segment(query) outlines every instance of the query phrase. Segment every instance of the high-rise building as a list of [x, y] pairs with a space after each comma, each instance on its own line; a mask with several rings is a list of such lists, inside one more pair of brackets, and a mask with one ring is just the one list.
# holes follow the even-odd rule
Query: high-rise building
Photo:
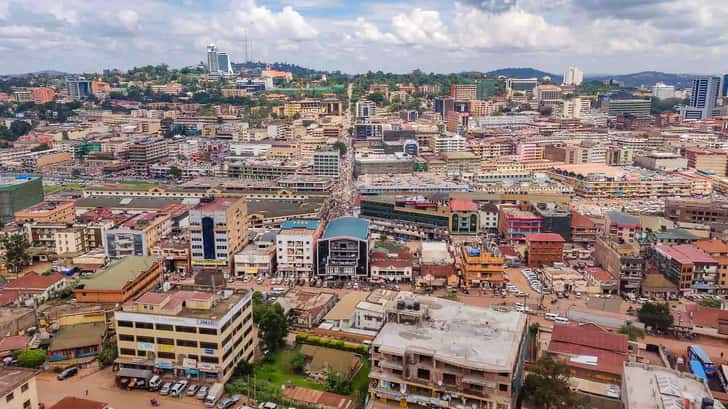
[[340, 173], [340, 156], [339, 151], [316, 151], [313, 155], [313, 165], [314, 175], [323, 176], [339, 177]]
[[563, 85], [572, 85], [576, 86], [580, 85], [583, 81], [583, 72], [578, 68], [574, 66], [570, 66], [564, 73], [563, 81]]
[[68, 94], [71, 98], [78, 99], [86, 99], [92, 95], [92, 82], [89, 80], [87, 80], [83, 77], [67, 77], [66, 82]]
[[602, 109], [606, 111], [609, 116], [617, 117], [632, 116], [641, 118], [650, 116], [651, 108], [651, 100], [649, 99], [636, 98], [622, 99], [611, 99], [611, 98], [602, 103]]
[[217, 198], [203, 198], [197, 206], [189, 211], [190, 227], [191, 263], [193, 268], [214, 267], [222, 269], [226, 279], [233, 265], [233, 256], [241, 250], [247, 242], [247, 206], [244, 198], [215, 197]]
[[218, 52], [217, 55], [218, 65], [218, 69], [222, 74], [232, 75], [233, 71], [230, 59], [226, 52]]
[[218, 58], [217, 47], [213, 44], [207, 45], [207, 57], [208, 73], [215, 73], [219, 72], [219, 62]]
[[355, 106], [356, 118], [367, 118], [376, 115], [376, 103], [372, 101], [368, 100], [361, 100], [356, 102]]
[[477, 99], [477, 84], [453, 84], [451, 87], [451, 97], [452, 97], [458, 100], [472, 100]]
[[27, 208], [39, 203], [43, 200], [43, 190], [42, 179], [40, 176], [18, 175], [0, 175], [0, 221], [7, 222], [13, 220], [16, 211]]
[[722, 90], [721, 96], [724, 97], [728, 97], [728, 74], [724, 74], [723, 77], [721, 90]]
[[667, 85], [662, 82], [657, 82], [652, 88], [652, 96], [656, 97], [656, 98], [660, 99], [675, 98], [675, 87], [672, 85]]
[[707, 119], [720, 114], [720, 110], [716, 109], [717, 101], [721, 91], [721, 81], [720, 77], [714, 76], [702, 76], [694, 79], [692, 84], [691, 93], [689, 104], [681, 109], [681, 115], [683, 119]]

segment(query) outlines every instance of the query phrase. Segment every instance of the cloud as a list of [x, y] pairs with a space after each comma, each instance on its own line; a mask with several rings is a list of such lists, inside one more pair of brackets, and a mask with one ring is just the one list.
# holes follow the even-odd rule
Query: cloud
[[297, 12], [290, 6], [284, 6], [280, 12], [275, 12], [265, 6], [257, 5], [254, 0], [242, 0], [232, 2], [231, 9], [235, 17], [235, 21], [230, 23], [239, 24], [238, 28], [247, 28], [255, 34], [270, 36], [292, 40], [305, 40], [312, 39], [318, 36], [318, 30], [309, 24], [302, 15]]
[[392, 28], [395, 34], [403, 43], [408, 44], [426, 46], [448, 46], [450, 41], [447, 33], [447, 29], [442, 22], [438, 11], [432, 10], [424, 10], [417, 8], [406, 14], [398, 14], [392, 18]]

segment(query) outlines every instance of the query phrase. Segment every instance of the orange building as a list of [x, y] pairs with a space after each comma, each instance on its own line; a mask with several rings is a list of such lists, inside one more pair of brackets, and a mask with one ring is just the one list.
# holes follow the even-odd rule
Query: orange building
[[461, 249], [461, 259], [462, 277], [467, 287], [486, 287], [497, 288], [502, 286], [504, 281], [504, 269], [505, 259], [494, 255], [489, 252], [476, 248], [464, 246]]
[[37, 156], [35, 159], [35, 170], [41, 170], [48, 166], [54, 165], [65, 162], [69, 162], [73, 160], [73, 154], [69, 152], [54, 152], [56, 153], [51, 153]]
[[31, 89], [33, 101], [36, 104], [44, 104], [53, 101], [55, 97], [55, 89], [48, 87], [36, 87]]
[[74, 223], [76, 218], [76, 208], [75, 201], [71, 200], [50, 200], [44, 201], [25, 209], [15, 212], [15, 222], [19, 224], [34, 222], [65, 223]]
[[91, 88], [92, 86], [92, 92], [93, 94], [102, 93], [106, 93], [110, 92], [111, 88], [110, 84], [106, 82], [100, 81], [92, 81]]
[[728, 244], [718, 239], [711, 240], [703, 240], [693, 243], [693, 245], [715, 259], [718, 263], [718, 275], [716, 281], [718, 289], [718, 293], [723, 294], [728, 294]]
[[563, 254], [564, 240], [561, 235], [554, 233], [532, 233], [526, 235], [527, 253], [527, 262], [529, 267], [536, 267], [550, 265], [556, 262], [563, 262]]
[[122, 259], [112, 263], [96, 273], [90, 278], [81, 280], [78, 287], [74, 291], [78, 302], [117, 303], [123, 303], [143, 293], [159, 284], [161, 268], [157, 257], [139, 256], [128, 256]]

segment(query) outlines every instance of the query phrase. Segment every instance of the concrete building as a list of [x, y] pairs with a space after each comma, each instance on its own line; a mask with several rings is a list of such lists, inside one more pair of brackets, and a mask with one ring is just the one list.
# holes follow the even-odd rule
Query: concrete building
[[130, 144], [128, 148], [128, 153], [129, 161], [137, 174], [142, 175], [147, 175], [149, 171], [149, 166], [168, 156], [168, 144], [167, 140], [162, 138], [146, 137]]
[[340, 152], [335, 150], [333, 151], [316, 151], [313, 155], [313, 168], [314, 174], [318, 176], [339, 177], [340, 173]]
[[251, 362], [255, 352], [256, 338], [253, 332], [252, 292], [240, 293], [226, 291], [221, 295], [204, 292], [174, 290], [165, 293], [150, 292], [124, 304], [121, 311], [115, 312], [114, 319], [119, 354], [115, 363], [121, 368], [133, 368], [154, 370], [163, 375], [170, 374], [176, 377], [187, 377], [201, 381], [225, 382], [232, 376], [234, 368], [242, 361]]
[[287, 220], [281, 224], [281, 229], [276, 238], [277, 271], [280, 276], [310, 279], [314, 275], [316, 255], [316, 242], [321, 235], [322, 229], [321, 224], [316, 220]]
[[675, 87], [672, 85], [667, 85], [662, 82], [657, 82], [652, 88], [652, 96], [661, 99], [667, 99], [675, 97]]
[[200, 269], [210, 267], [221, 269], [226, 278], [230, 273], [234, 263], [233, 256], [241, 250], [247, 243], [247, 206], [244, 198], [218, 197], [214, 198], [203, 198], [200, 203], [189, 212], [190, 230], [191, 262], [193, 269]]
[[358, 100], [355, 105], [355, 113], [357, 118], [368, 118], [376, 115], [377, 110], [376, 103], [372, 101], [368, 100]]
[[6, 368], [0, 368], [0, 409], [33, 409], [38, 408], [40, 402], [38, 398], [36, 382], [36, 375], [40, 372], [36, 370], [17, 367], [10, 367]]
[[720, 114], [720, 109], [717, 105], [718, 98], [721, 96], [721, 88], [720, 90], [721, 81], [720, 77], [714, 76], [704, 76], [693, 79], [689, 102], [688, 105], [681, 108], [681, 119], [709, 119]]
[[449, 152], [464, 152], [466, 144], [466, 138], [458, 134], [450, 132], [445, 132], [435, 137], [433, 146], [432, 147], [434, 151], [438, 153]]
[[563, 262], [563, 250], [565, 240], [561, 235], [554, 233], [533, 233], [525, 235], [526, 245], [527, 263], [529, 267], [535, 267], [548, 266], [558, 262]]
[[570, 66], [564, 73], [562, 84], [565, 85], [579, 86], [583, 81], [583, 71], [578, 68], [574, 66]]
[[619, 278], [619, 293], [622, 294], [631, 292], [636, 294], [640, 292], [641, 285], [645, 270], [645, 260], [640, 254], [639, 250], [629, 244], [619, 244], [603, 238], [597, 238], [594, 247], [593, 255], [598, 264], [600, 265], [613, 276]]
[[602, 107], [603, 111], [607, 112], [610, 117], [617, 117], [632, 116], [641, 118], [650, 116], [651, 108], [651, 100], [649, 99], [634, 98], [630, 99], [611, 99], [611, 98], [603, 102]]
[[67, 77], [65, 80], [68, 94], [71, 98], [76, 99], [85, 99], [93, 95], [92, 86], [92, 82], [89, 80], [87, 80], [83, 77]]
[[172, 226], [172, 222], [170, 214], [163, 212], [149, 212], [147, 213], [141, 213], [132, 217], [115, 227], [106, 231], [104, 241], [104, 248], [107, 256], [111, 258], [121, 258], [132, 255], [135, 256], [146, 256], [150, 255], [153, 248], [164, 238], [170, 234]]
[[532, 233], [537, 233], [541, 231], [541, 226], [542, 218], [530, 211], [524, 210], [517, 207], [502, 205], [500, 211], [498, 218], [499, 224], [499, 234], [505, 239], [510, 242], [521, 242], [525, 241], [526, 235]]
[[546, 233], [554, 233], [560, 235], [564, 241], [571, 241], [572, 232], [572, 215], [566, 206], [556, 202], [534, 202], [531, 207], [532, 212], [541, 218], [541, 232]]
[[674, 221], [707, 225], [718, 231], [722, 231], [728, 227], [728, 202], [717, 199], [672, 198], [665, 199], [665, 217]]
[[317, 251], [316, 256], [317, 264], [316, 273], [320, 278], [337, 279], [366, 279], [369, 274], [369, 247], [368, 243], [369, 229], [369, 224], [368, 220], [351, 217], [339, 217], [329, 222], [322, 236], [317, 242]]
[[674, 153], [666, 152], [656, 152], [647, 153], [636, 157], [635, 164], [648, 169], [670, 172], [688, 168], [688, 159]]
[[621, 386], [622, 404], [622, 409], [639, 409], [655, 407], [666, 408], [683, 408], [687, 407], [705, 409], [709, 408], [718, 409], [725, 409], [719, 401], [714, 400], [710, 390], [705, 381], [692, 374], [658, 366], [655, 366], [633, 362], [626, 362], [624, 366]]
[[604, 233], [611, 241], [626, 243], [633, 243], [640, 239], [641, 233], [641, 226], [639, 218], [628, 214], [617, 211], [610, 211], [605, 214], [604, 229]]
[[714, 239], [712, 240], [701, 240], [693, 243], [695, 247], [707, 254], [718, 262], [718, 271], [716, 280], [717, 290], [718, 294], [728, 294], [728, 244], [720, 240]]
[[380, 242], [375, 245], [371, 252], [370, 263], [370, 279], [382, 282], [411, 282], [413, 279], [413, 262], [412, 257], [407, 247], [399, 245], [395, 242]]
[[275, 242], [277, 231], [271, 230], [259, 235], [254, 241], [250, 242], [244, 247], [242, 251], [234, 255], [234, 272], [236, 278], [241, 278], [247, 275], [253, 278], [260, 276], [271, 276], [275, 272], [276, 266], [276, 249]]
[[123, 303], [160, 284], [161, 267], [155, 257], [128, 256], [110, 264], [97, 272], [91, 278], [83, 278], [74, 290], [75, 295], [78, 302], [114, 303]]
[[703, 293], [713, 294], [717, 293], [718, 270], [719, 262], [693, 245], [679, 245], [675, 246], [657, 245], [654, 252], [654, 258], [658, 271], [664, 275], [677, 286], [682, 294]]
[[314, 292], [298, 289], [288, 290], [285, 295], [277, 299], [276, 303], [281, 305], [285, 314], [293, 313], [295, 325], [302, 328], [316, 328], [323, 320], [325, 315], [336, 305], [338, 297], [335, 293], [321, 292]]
[[20, 175], [0, 175], [0, 220], [4, 222], [8, 222], [13, 220], [16, 212], [30, 207], [39, 203], [43, 200], [43, 191], [42, 178], [38, 176]]
[[324, 317], [325, 328], [336, 330], [348, 330], [354, 326], [356, 317], [356, 309], [358, 304], [366, 299], [368, 295], [368, 292], [354, 291], [345, 294]]
[[482, 288], [501, 288], [504, 284], [504, 277], [505, 259], [490, 252], [484, 249], [462, 246], [460, 258], [461, 260], [462, 278], [467, 287]]
[[511, 96], [515, 94], [523, 94], [528, 95], [532, 94], [534, 89], [538, 84], [538, 78], [508, 78], [506, 81], [506, 91], [508, 96]]
[[71, 200], [46, 200], [25, 209], [21, 210], [15, 212], [15, 222], [19, 224], [38, 222], [41, 223], [74, 223], [76, 219], [76, 210], [75, 201]]
[[369, 393], [372, 400], [398, 402], [401, 407], [444, 407], [458, 404], [464, 407], [513, 409], [519, 396], [527, 347], [526, 315], [515, 312], [505, 312], [469, 306], [439, 298], [402, 295], [386, 305], [387, 322], [372, 343], [370, 382]]
[[450, 96], [457, 100], [477, 100], [477, 84], [452, 84]]
[[703, 173], [720, 176], [721, 177], [726, 175], [728, 160], [728, 155], [726, 152], [719, 150], [696, 148], [685, 148], [685, 156], [687, 160], [687, 165], [689, 168], [693, 168]]

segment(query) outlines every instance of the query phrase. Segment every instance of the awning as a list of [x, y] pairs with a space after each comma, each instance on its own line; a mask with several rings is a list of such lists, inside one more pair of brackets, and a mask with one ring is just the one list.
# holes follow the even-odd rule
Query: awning
[[145, 370], [130, 368], [121, 368], [116, 375], [118, 377], [134, 378], [149, 379], [153, 376], [152, 370]]

